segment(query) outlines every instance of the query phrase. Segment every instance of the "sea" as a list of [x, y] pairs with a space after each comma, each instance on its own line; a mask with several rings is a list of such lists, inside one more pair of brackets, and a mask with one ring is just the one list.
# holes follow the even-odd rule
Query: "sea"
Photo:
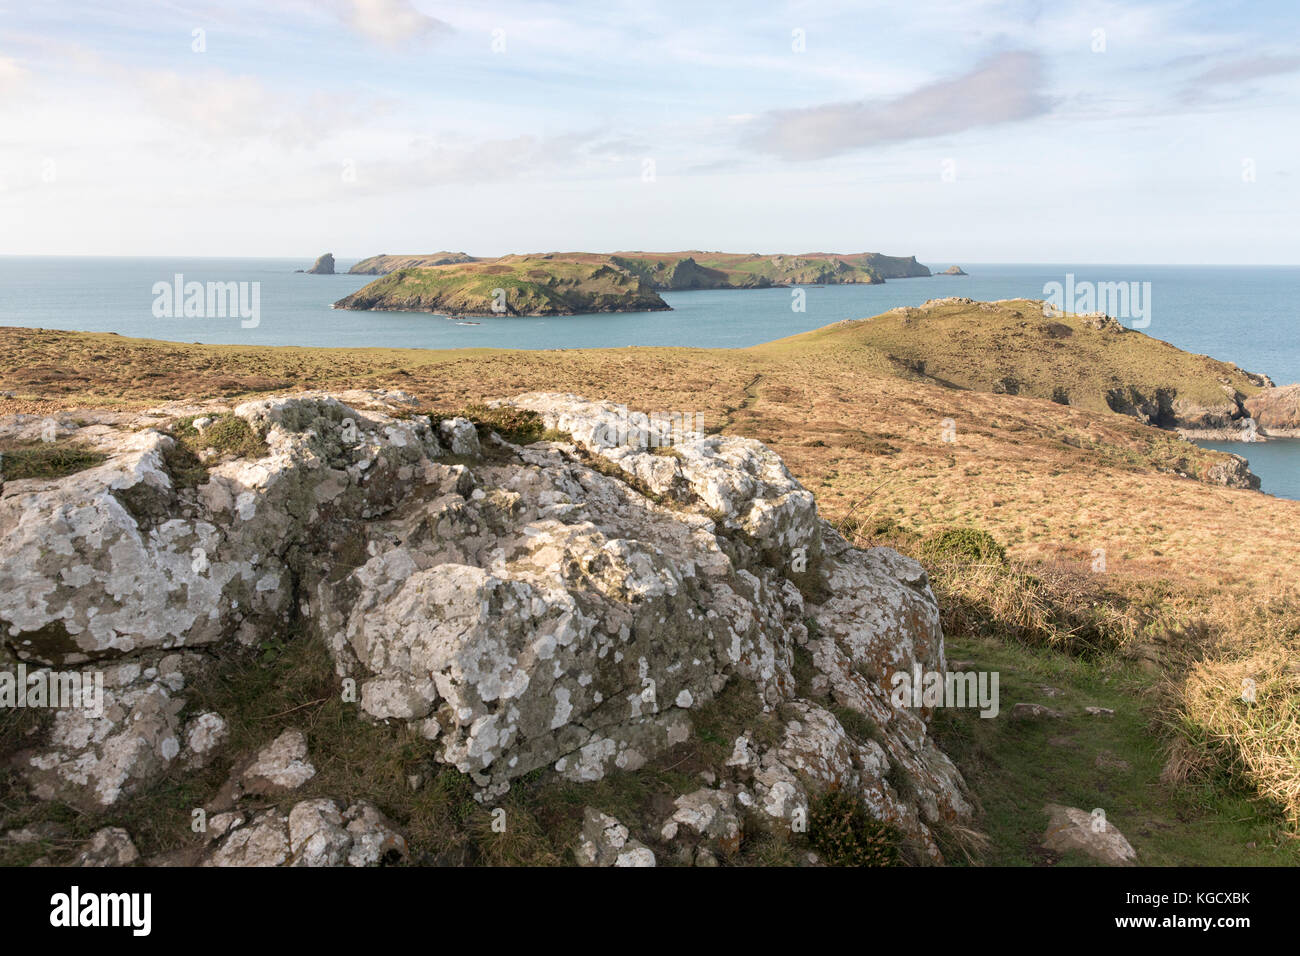
[[[332, 309], [331, 304], [375, 278], [345, 273], [354, 260], [337, 259], [338, 275], [322, 276], [303, 273], [313, 259], [54, 257], [0, 257], [0, 325], [103, 332], [180, 342], [277, 346], [554, 349], [641, 346], [743, 348], [851, 318], [859, 318], [949, 295], [987, 300], [1049, 296], [1052, 283], [1079, 290], [1089, 283], [1137, 283], [1130, 317], [1120, 316], [1122, 322], [1188, 351], [1206, 354], [1270, 376], [1278, 384], [1300, 382], [1300, 266], [996, 264], [959, 263], [970, 275], [889, 280], [881, 285], [804, 286], [802, 311], [796, 310], [793, 289], [682, 291], [661, 294], [673, 311], [538, 318], [480, 317], [462, 320], [423, 313], [363, 312]], [[1300, 500], [1300, 440], [1275, 440], [1261, 443], [1202, 442], [1206, 446], [1245, 455], [1269, 494]], [[186, 318], [172, 291], [178, 283], [234, 283], [243, 296], [242, 314]], [[951, 264], [921, 259], [936, 273]]]

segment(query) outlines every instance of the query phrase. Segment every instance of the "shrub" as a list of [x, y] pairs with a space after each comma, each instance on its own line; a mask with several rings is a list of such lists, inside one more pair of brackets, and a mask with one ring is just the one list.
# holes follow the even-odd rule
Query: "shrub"
[[810, 808], [809, 825], [811, 840], [827, 863], [834, 866], [891, 866], [899, 864], [898, 835], [892, 827], [871, 817], [860, 800], [843, 790], [831, 789], [813, 801]]
[[928, 538], [922, 545], [923, 554], [929, 559], [939, 561], [972, 562], [1002, 564], [1006, 562], [1006, 550], [987, 531], [973, 527], [945, 529]]

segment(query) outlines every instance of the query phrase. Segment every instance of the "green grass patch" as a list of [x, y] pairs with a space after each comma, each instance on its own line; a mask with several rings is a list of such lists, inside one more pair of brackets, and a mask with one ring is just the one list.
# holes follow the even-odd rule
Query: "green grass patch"
[[[1054, 802], [1090, 811], [1099, 807], [1137, 850], [1139, 864], [1200, 866], [1297, 865], [1300, 861], [1300, 842], [1288, 837], [1281, 812], [1221, 775], [1190, 785], [1168, 785], [1160, 779], [1168, 754], [1147, 710], [1153, 678], [1112, 653], [1084, 659], [1047, 648], [1033, 648], [986, 639], [949, 640], [948, 656], [972, 659], [975, 670], [999, 672], [1001, 712], [997, 718], [981, 718], [976, 710], [939, 709], [932, 724], [937, 745], [954, 759], [983, 809], [974, 823], [989, 839], [970, 861], [987, 865], [1096, 865], [1089, 857], [1071, 853], [1061, 858], [1039, 847], [1048, 821], [1043, 806]], [[1040, 703], [1067, 714], [1064, 719], [1011, 722], [1007, 717], [1016, 702]], [[1090, 705], [1113, 709], [1114, 716], [1091, 716], [1084, 709]], [[1061, 690], [1060, 696], [1047, 696], [1044, 686]], [[949, 863], [963, 863], [960, 855], [949, 854]]]
[[6, 481], [61, 478], [98, 465], [107, 460], [107, 455], [73, 442], [57, 441], [25, 443], [0, 446], [0, 479]]

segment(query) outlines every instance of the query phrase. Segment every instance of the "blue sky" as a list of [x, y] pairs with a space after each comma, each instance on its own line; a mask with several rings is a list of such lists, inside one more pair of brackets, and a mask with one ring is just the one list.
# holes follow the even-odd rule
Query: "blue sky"
[[449, 249], [487, 255], [526, 251], [701, 248], [760, 252], [881, 251], [934, 261], [1300, 263], [1300, 6], [1280, 2], [656, 3], [436, 2], [432, 0], [276, 0], [173, 3], [0, 0], [0, 254], [356, 256]]

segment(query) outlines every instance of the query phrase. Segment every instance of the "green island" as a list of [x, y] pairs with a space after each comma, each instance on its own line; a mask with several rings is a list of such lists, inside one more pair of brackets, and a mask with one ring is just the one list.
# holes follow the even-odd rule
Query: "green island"
[[604, 254], [582, 252], [510, 255], [494, 259], [475, 258], [462, 253], [440, 252], [425, 256], [374, 256], [357, 263], [349, 272], [382, 277], [334, 304], [336, 308], [387, 311], [424, 311], [444, 314], [538, 316], [590, 313], [660, 311], [670, 308], [657, 293], [678, 290], [769, 288], [800, 285], [877, 284], [889, 279], [930, 276], [930, 270], [912, 257], [894, 257], [873, 253], [847, 255], [826, 253], [760, 255], [693, 251], [669, 253], [636, 252]]

